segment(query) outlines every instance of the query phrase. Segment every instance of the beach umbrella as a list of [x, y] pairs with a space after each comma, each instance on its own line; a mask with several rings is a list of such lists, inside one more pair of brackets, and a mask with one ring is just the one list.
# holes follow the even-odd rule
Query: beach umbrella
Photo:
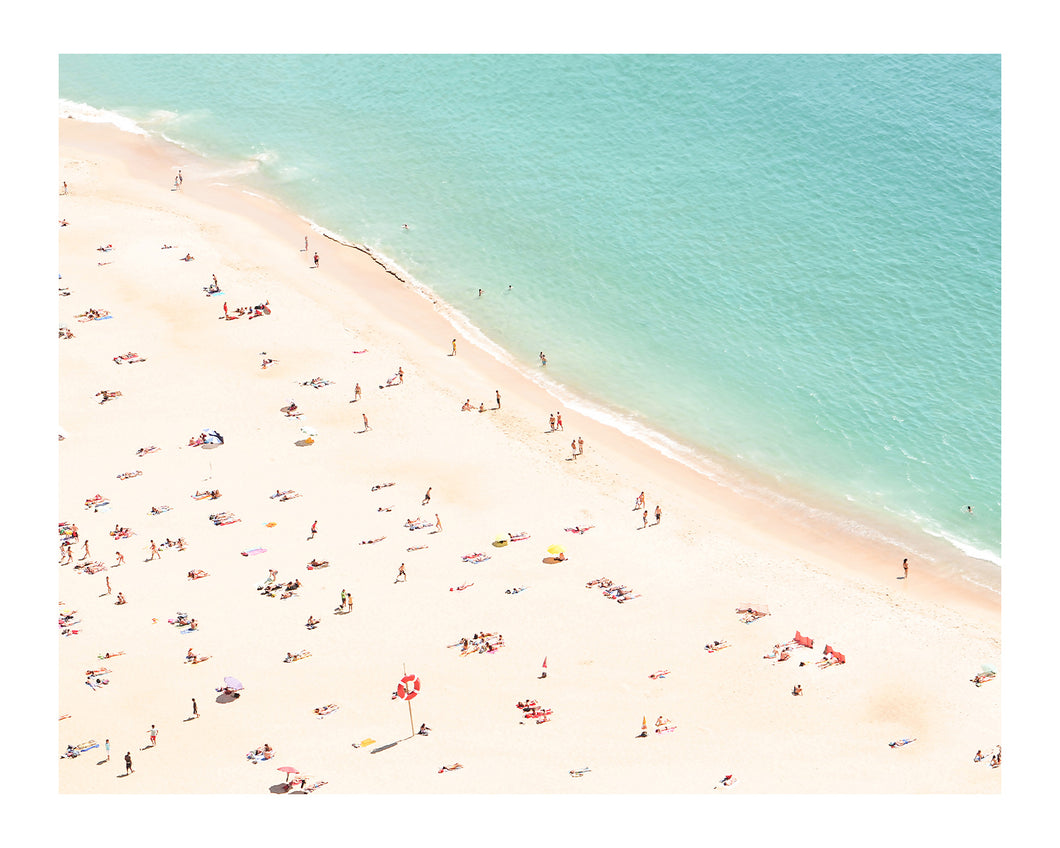
[[302, 433], [310, 437], [318, 435], [318, 431], [312, 427], [307, 425], [303, 425], [300, 429]]
[[546, 549], [549, 554], [557, 555], [565, 553], [565, 546], [558, 544], [553, 544]]
[[289, 783], [291, 775], [301, 773], [293, 767], [289, 766], [284, 766], [277, 769], [279, 771], [287, 774], [287, 779]]
[[201, 432], [206, 444], [223, 444], [224, 440], [222, 436], [214, 429], [210, 428], [204, 428]]
[[237, 679], [233, 677], [224, 677], [224, 683], [227, 688], [234, 690], [239, 690], [243, 689], [243, 684]]
[[506, 535], [497, 535], [494, 540], [494, 545], [499, 547], [508, 545], [509, 540]]
[[996, 675], [997, 671], [996, 666], [989, 664], [985, 663], [981, 665], [982, 673]]

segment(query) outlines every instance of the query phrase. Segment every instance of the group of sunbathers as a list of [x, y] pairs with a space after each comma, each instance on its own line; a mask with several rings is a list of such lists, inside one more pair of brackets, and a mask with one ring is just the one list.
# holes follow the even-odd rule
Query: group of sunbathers
[[60, 326], [58, 332], [58, 337], [61, 339], [71, 339], [75, 337], [73, 332], [69, 328], [65, 326]]
[[274, 756], [274, 752], [271, 746], [266, 743], [264, 745], [246, 755], [249, 760], [256, 763], [270, 759]]
[[315, 377], [310, 380], [301, 383], [302, 386], [310, 386], [314, 388], [320, 388], [331, 384], [331, 381], [321, 377]]
[[622, 585], [616, 585], [608, 578], [604, 577], [587, 582], [585, 588], [600, 587], [605, 597], [615, 600], [619, 603], [623, 603], [634, 598], [640, 597], [640, 593], [635, 593], [629, 588]]
[[131, 364], [148, 361], [137, 353], [133, 352], [128, 352], [125, 354], [113, 357], [113, 361], [117, 364], [122, 364], [123, 362]]
[[281, 501], [285, 501], [299, 497], [301, 497], [299, 493], [293, 490], [281, 491], [277, 489], [275, 493], [269, 497], [272, 499], [278, 499]]
[[210, 656], [200, 656], [194, 653], [193, 649], [189, 648], [186, 655], [185, 663], [197, 664], [210, 659]]
[[215, 489], [216, 490], [197, 491], [192, 497], [197, 500], [208, 499], [216, 499], [222, 496], [219, 489]]
[[102, 396], [101, 404], [118, 397], [122, 396], [121, 391], [115, 391], [101, 390], [94, 395], [98, 397]]
[[[467, 399], [461, 408], [461, 411], [475, 411], [475, 409], [471, 403], [469, 399]], [[481, 403], [477, 410], [479, 412], [485, 412], [486, 410], [484, 404], [485, 403]]]
[[110, 316], [109, 311], [90, 308], [85, 312], [74, 316], [82, 321], [82, 322], [94, 320], [99, 320]]
[[220, 512], [220, 513], [209, 515], [210, 520], [217, 526], [227, 525], [242, 521], [231, 513], [227, 512]]
[[410, 530], [416, 530], [434, 526], [434, 524], [419, 517], [407, 519], [404, 526]]
[[172, 624], [179, 627], [186, 627], [192, 630], [197, 630], [198, 628], [197, 620], [188, 616], [184, 613], [178, 611], [174, 619], [169, 619], [168, 623]]
[[552, 709], [543, 707], [535, 700], [528, 699], [524, 701], [517, 702], [517, 708], [523, 711], [523, 721], [530, 719], [535, 720], [538, 725], [550, 721], [549, 717], [552, 713]]
[[503, 635], [483, 632], [476, 633], [469, 639], [465, 637], [446, 647], [460, 647], [462, 656], [475, 653], [495, 653], [500, 647], [504, 647]]
[[277, 592], [280, 592], [280, 599], [289, 599], [301, 586], [300, 580], [296, 579], [285, 584], [270, 582], [275, 577], [274, 572], [269, 582], [258, 588], [261, 595], [271, 597], [275, 597]]
[[94, 739], [78, 745], [68, 745], [65, 752], [60, 758], [75, 758], [81, 754], [98, 747], [98, 744]]
[[270, 315], [271, 311], [268, 299], [264, 303], [251, 306], [242, 306], [229, 311], [226, 307], [224, 318], [228, 320], [233, 320], [245, 316], [251, 319], [265, 315]]

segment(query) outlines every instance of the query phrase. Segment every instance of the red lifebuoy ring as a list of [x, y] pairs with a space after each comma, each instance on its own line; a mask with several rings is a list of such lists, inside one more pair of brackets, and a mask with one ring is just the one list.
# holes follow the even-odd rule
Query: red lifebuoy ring
[[419, 678], [413, 674], [409, 674], [402, 678], [397, 688], [396, 693], [399, 698], [409, 701], [419, 693], [421, 685]]

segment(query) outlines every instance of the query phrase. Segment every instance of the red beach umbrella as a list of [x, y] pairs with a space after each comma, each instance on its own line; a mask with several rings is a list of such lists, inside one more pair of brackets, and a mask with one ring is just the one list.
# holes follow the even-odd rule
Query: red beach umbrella
[[300, 773], [296, 768], [289, 766], [284, 766], [277, 769], [277, 770], [284, 773], [288, 774], [288, 782], [292, 774], [296, 774]]

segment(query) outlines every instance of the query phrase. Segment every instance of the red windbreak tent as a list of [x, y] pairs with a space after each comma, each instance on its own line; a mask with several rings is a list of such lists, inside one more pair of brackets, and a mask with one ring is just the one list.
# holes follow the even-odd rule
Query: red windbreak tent
[[793, 641], [802, 646], [812, 648], [813, 646], [813, 638], [802, 636], [800, 632], [797, 630]]

